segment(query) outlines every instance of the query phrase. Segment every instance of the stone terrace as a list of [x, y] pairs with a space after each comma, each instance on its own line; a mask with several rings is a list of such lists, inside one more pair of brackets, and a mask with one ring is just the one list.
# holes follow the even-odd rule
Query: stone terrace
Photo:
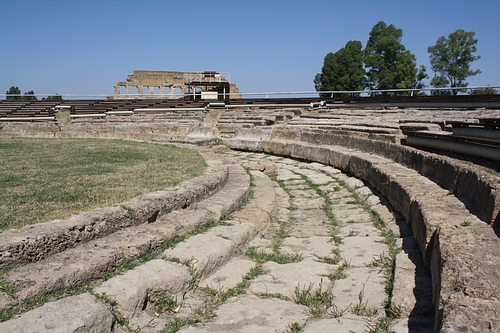
[[[432, 152], [401, 145], [408, 129], [449, 133], [452, 121], [478, 122], [482, 118], [500, 118], [499, 110], [408, 110], [397, 109], [349, 110], [261, 109], [255, 108], [232, 111], [221, 109], [185, 112], [146, 112], [129, 116], [109, 116], [104, 119], [77, 119], [68, 124], [52, 122], [0, 124], [0, 137], [90, 137], [146, 140], [188, 145], [204, 154], [209, 165], [206, 175], [177, 188], [151, 194], [125, 203], [139, 213], [133, 216], [121, 207], [103, 208], [72, 217], [69, 221], [55, 221], [1, 233], [0, 242], [0, 264], [4, 271], [0, 304], [5, 318], [31, 303], [30, 311], [0, 324], [0, 331], [47, 332], [121, 332], [125, 331], [234, 332], [315, 332], [364, 332], [381, 330], [400, 332], [500, 332], [500, 307], [499, 262], [500, 186], [498, 162], [436, 151]], [[144, 263], [127, 269], [123, 264], [140, 255]], [[70, 291], [73, 285], [87, 286], [76, 293]], [[119, 275], [108, 274], [119, 267]]]

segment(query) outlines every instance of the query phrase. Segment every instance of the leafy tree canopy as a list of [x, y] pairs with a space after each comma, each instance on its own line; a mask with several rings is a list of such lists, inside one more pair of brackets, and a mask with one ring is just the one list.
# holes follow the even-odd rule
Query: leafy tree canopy
[[12, 86], [6, 92], [6, 99], [9, 100], [20, 100], [21, 98], [22, 97], [17, 95], [21, 95], [21, 91], [18, 87]]
[[14, 101], [18, 100], [25, 101], [33, 101], [37, 100], [36, 96], [34, 95], [34, 91], [32, 90], [25, 93], [24, 96], [21, 96], [21, 91], [18, 87], [12, 86], [6, 92], [6, 100]]
[[422, 85], [421, 81], [427, 76], [425, 72], [425, 67], [421, 67], [420, 72], [417, 68], [415, 55], [408, 51], [401, 42], [403, 34], [401, 29], [398, 29], [392, 24], [388, 26], [385, 22], [380, 21], [373, 27], [364, 52], [364, 63], [367, 70], [368, 81], [366, 86], [371, 89], [381, 90], [394, 89], [403, 89], [416, 88], [420, 85]]
[[[434, 46], [427, 47], [430, 55], [430, 63], [435, 75], [431, 81], [431, 85], [435, 87], [445, 87], [449, 86], [454, 88], [463, 87], [467, 87], [466, 79], [471, 76], [474, 76], [482, 72], [479, 70], [470, 70], [470, 64], [481, 57], [473, 54], [477, 51], [476, 45], [478, 40], [474, 38], [475, 32], [469, 32], [459, 29], [452, 33], [447, 38], [443, 36], [439, 38]], [[452, 92], [457, 95], [457, 89]]]
[[358, 91], [363, 89], [364, 85], [365, 71], [363, 68], [363, 60], [362, 45], [360, 41], [348, 41], [346, 45], [335, 53], [329, 53], [325, 56], [321, 74], [316, 75], [314, 80], [316, 91]]
[[483, 88], [475, 89], [471, 91], [471, 95], [494, 95], [499, 93], [498, 90], [493, 88], [487, 87], [488, 88]]
[[51, 101], [63, 101], [63, 99], [61, 95], [57, 95], [57, 94], [53, 96], [49, 96], [42, 98], [42, 100]]

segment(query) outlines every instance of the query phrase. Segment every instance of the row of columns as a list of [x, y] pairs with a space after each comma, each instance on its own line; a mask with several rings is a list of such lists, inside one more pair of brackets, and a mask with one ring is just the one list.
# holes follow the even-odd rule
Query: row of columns
[[[133, 86], [137, 88], [137, 93], [138, 97], [143, 97], [143, 89], [145, 86], [148, 90], [148, 97], [155, 98], [155, 88], [159, 86], [157, 86], [148, 86], [126, 85], [118, 85], [114, 86], [115, 92], [115, 98], [122, 98], [120, 92], [121, 87], [126, 87], [125, 98], [132, 98], [131, 90]], [[170, 88], [170, 99], [176, 99], [176, 89], [180, 87], [182, 96], [184, 96], [189, 93], [190, 94], [197, 93], [197, 88], [201, 91], [207, 90], [202, 87], [194, 87], [182, 85], [178, 85], [176, 86], [172, 85], [170, 86], [160, 86], [160, 93], [158, 97], [166, 97], [165, 93], [166, 87]]]

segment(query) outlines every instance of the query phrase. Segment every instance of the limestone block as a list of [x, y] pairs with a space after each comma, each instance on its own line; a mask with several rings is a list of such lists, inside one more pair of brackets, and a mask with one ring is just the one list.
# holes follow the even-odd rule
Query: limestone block
[[183, 328], [177, 332], [182, 333], [229, 332], [242, 333], [258, 333], [285, 332], [289, 325], [296, 322], [303, 327], [307, 320], [307, 307], [290, 302], [277, 299], [270, 299], [262, 298], [252, 295], [246, 295], [234, 300], [233, 302], [228, 302], [220, 306], [216, 313], [217, 315], [213, 321], [206, 323], [203, 326]]
[[112, 300], [117, 301], [119, 311], [126, 319], [136, 315], [142, 311], [148, 298], [152, 296], [176, 296], [184, 291], [187, 287], [189, 282], [192, 278], [187, 267], [176, 263], [163, 261], [165, 260], [157, 259], [148, 262], [122, 275], [116, 276], [110, 279], [94, 289], [96, 293], [103, 295]]
[[0, 332], [47, 333], [76, 333], [80, 332], [97, 333], [109, 333], [113, 332], [116, 323], [113, 315], [104, 304], [96, 300], [95, 297], [89, 294], [80, 294], [82, 295], [68, 297], [54, 302], [47, 303], [40, 307], [25, 313], [18, 318], [0, 323]]

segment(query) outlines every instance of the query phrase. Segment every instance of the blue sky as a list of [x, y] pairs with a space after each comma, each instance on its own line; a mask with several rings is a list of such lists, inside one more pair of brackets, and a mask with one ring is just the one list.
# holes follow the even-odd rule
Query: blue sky
[[482, 74], [469, 79], [470, 86], [487, 85], [500, 85], [500, 0], [424, 0], [420, 1], [394, 0], [365, 1], [307, 0], [255, 0], [251, 1], [151, 0], [147, 1], [111, 0], [18, 0], [0, 2], [0, 48], [0, 93], [4, 93], [12, 85], [19, 87], [23, 93], [32, 89], [36, 94], [113, 94], [116, 81], [123, 81], [133, 70], [210, 71], [230, 72], [231, 80], [244, 93], [261, 92], [314, 91], [314, 75], [320, 72], [325, 54], [335, 52], [351, 40], [360, 40], [364, 47], [373, 26], [380, 20], [403, 30], [403, 45], [417, 56], [417, 64], [429, 65], [427, 47], [435, 44], [437, 39], [459, 29], [476, 32], [479, 60], [473, 63], [472, 68], [481, 70]]

